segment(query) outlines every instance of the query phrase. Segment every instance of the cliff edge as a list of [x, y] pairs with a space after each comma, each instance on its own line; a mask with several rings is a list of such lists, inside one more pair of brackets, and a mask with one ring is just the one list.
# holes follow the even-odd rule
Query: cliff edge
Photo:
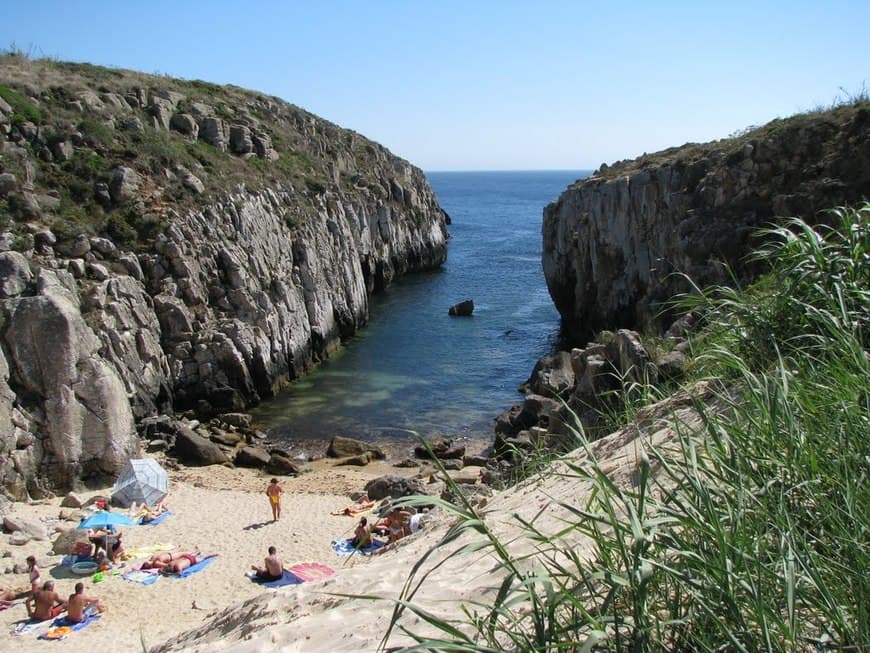
[[870, 103], [866, 99], [826, 111], [777, 120], [733, 138], [700, 145], [690, 144], [609, 166], [603, 166], [591, 178], [575, 183], [543, 211], [543, 266], [550, 293], [563, 318], [563, 329], [570, 340], [580, 341], [601, 329], [666, 327], [671, 316], [662, 302], [691, 288], [678, 272], [687, 275], [699, 286], [730, 282], [727, 264], [740, 281], [752, 278], [756, 271], [742, 260], [753, 249], [752, 233], [780, 217], [799, 216], [811, 223], [820, 221], [819, 211], [870, 198]]

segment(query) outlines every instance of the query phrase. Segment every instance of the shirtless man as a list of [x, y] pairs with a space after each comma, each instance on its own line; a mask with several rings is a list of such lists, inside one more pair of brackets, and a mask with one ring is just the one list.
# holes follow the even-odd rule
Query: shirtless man
[[[102, 613], [105, 609], [99, 598], [87, 596], [83, 593], [84, 585], [81, 581], [75, 585], [75, 593], [71, 595], [68, 600], [68, 610], [67, 619], [73, 623], [81, 623], [89, 616], [95, 613]], [[90, 610], [91, 606], [96, 611]]]
[[267, 581], [278, 580], [283, 577], [283, 564], [276, 554], [276, 547], [270, 546], [268, 549], [268, 555], [264, 560], [264, 567], [260, 567], [252, 565], [256, 579]]
[[26, 600], [26, 607], [29, 618], [42, 621], [56, 617], [67, 607], [67, 601], [62, 598], [54, 589], [54, 582], [49, 580], [45, 582], [42, 589], [35, 592]]

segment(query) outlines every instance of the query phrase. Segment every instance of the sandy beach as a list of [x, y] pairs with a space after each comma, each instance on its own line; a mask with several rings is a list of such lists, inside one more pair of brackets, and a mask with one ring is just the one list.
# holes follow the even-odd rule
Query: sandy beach
[[[349, 494], [362, 489], [368, 480], [386, 473], [412, 473], [418, 470], [398, 470], [383, 462], [363, 468], [334, 466], [330, 460], [308, 464], [306, 472], [297, 477], [280, 477], [284, 492], [282, 519], [273, 523], [265, 492], [270, 477], [254, 470], [214, 466], [170, 471], [170, 493], [166, 501], [172, 514], [159, 526], [136, 526], [123, 529], [126, 549], [158, 547], [192, 549], [218, 554], [210, 567], [185, 579], [163, 578], [148, 586], [123, 579], [120, 574], [135, 566], [136, 559], [125, 561], [125, 567], [111, 571], [101, 583], [93, 583], [91, 577], [79, 577], [58, 564], [62, 557], [51, 555], [51, 541], [31, 541], [21, 546], [9, 545], [9, 533], [0, 536], [2, 587], [27, 587], [27, 575], [7, 573], [32, 553], [42, 562], [43, 579], [54, 579], [57, 591], [66, 598], [78, 580], [86, 581], [86, 593], [100, 598], [108, 607], [101, 619], [62, 641], [64, 651], [143, 650], [200, 624], [215, 611], [273, 590], [266, 590], [244, 577], [252, 564], [261, 564], [269, 546], [275, 545], [286, 566], [302, 562], [319, 562], [339, 572], [370, 560], [362, 556], [338, 557], [330, 546], [333, 539], [350, 537], [357, 520], [351, 517], [330, 515], [350, 504]], [[8, 633], [27, 614], [23, 603], [0, 612], [0, 636], [5, 650], [38, 651], [58, 644], [37, 639], [37, 633], [17, 637]], [[43, 519], [50, 527], [74, 528], [77, 522], [60, 520], [62, 496], [44, 502], [11, 505], [11, 512]], [[83, 498], [111, 492], [107, 489], [80, 493]]]
[[[273, 523], [265, 491], [269, 478], [253, 471], [220, 467], [188, 468], [172, 472], [169, 504], [173, 513], [162, 525], [126, 528], [127, 547], [170, 546], [200, 549], [218, 554], [212, 565], [186, 579], [160, 578], [148, 587], [114, 575], [95, 585], [87, 578], [87, 592], [101, 598], [109, 608], [100, 620], [58, 643], [39, 640], [36, 635], [12, 636], [8, 631], [26, 615], [23, 605], [0, 612], [0, 638], [11, 651], [42, 651], [51, 646], [63, 646], [66, 651], [102, 650], [204, 653], [218, 650], [240, 652], [376, 652], [387, 629], [394, 603], [415, 564], [425, 555], [431, 574], [413, 600], [435, 614], [458, 616], [458, 606], [486, 602], [497, 590], [503, 574], [487, 547], [457, 556], [452, 554], [475, 535], [470, 532], [447, 546], [433, 547], [456, 519], [436, 508], [425, 527], [381, 555], [340, 557], [331, 549], [332, 540], [349, 537], [357, 519], [329, 514], [349, 505], [348, 493], [361, 490], [367, 480], [388, 473], [417, 473], [383, 464], [362, 468], [335, 467], [330, 461], [319, 461], [297, 478], [283, 478], [284, 516]], [[536, 543], [518, 535], [520, 520], [535, 520], [542, 532], [557, 532], [572, 515], [557, 503], [583, 501], [590, 484], [567, 473], [564, 465], [503, 492], [497, 492], [476, 509], [488, 528], [506, 542], [518, 561], [534, 553]], [[276, 589], [264, 589], [244, 577], [251, 564], [261, 562], [269, 545], [275, 545], [286, 566], [301, 562], [318, 562], [336, 571], [327, 578]], [[637, 430], [627, 428], [593, 444], [601, 466], [618, 484], [630, 485], [640, 454]], [[15, 504], [14, 508], [25, 514], [55, 521], [61, 509], [59, 498], [36, 505]], [[55, 579], [61, 594], [69, 594], [78, 579], [63, 567], [45, 565], [44, 576]], [[17, 548], [4, 543], [2, 551], [11, 551], [12, 560], [22, 561], [30, 553], [44, 557], [50, 548], [49, 542], [32, 542]], [[411, 644], [413, 640], [396, 629], [388, 641], [391, 647]], [[420, 618], [408, 614], [401, 623], [417, 631], [428, 627]], [[674, 435], [665, 429], [645, 436], [661, 443]], [[3, 579], [26, 585], [26, 575], [5, 575]], [[590, 551], [588, 542], [576, 541], [576, 551]], [[357, 598], [363, 593], [387, 599], [374, 601]], [[579, 450], [569, 456], [576, 462], [586, 456]]]

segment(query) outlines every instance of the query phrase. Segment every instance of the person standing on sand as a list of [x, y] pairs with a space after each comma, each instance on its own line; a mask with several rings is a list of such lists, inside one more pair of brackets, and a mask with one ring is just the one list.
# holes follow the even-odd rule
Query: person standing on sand
[[266, 492], [269, 499], [273, 517], [273, 521], [280, 519], [281, 511], [281, 495], [284, 491], [279, 484], [277, 478], [272, 478]]

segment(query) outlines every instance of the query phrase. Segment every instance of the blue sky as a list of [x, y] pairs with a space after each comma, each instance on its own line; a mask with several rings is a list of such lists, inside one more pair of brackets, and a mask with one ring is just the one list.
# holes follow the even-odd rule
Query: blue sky
[[715, 2], [501, 1], [448, 0], [391, 2], [191, 1], [108, 2], [1, 0], [0, 49], [14, 48], [29, 54], [242, 86], [277, 96], [375, 140], [425, 170], [526, 169], [583, 169], [688, 142], [720, 139], [742, 128], [833, 103], [839, 96], [859, 94], [870, 81], [870, 1]]

